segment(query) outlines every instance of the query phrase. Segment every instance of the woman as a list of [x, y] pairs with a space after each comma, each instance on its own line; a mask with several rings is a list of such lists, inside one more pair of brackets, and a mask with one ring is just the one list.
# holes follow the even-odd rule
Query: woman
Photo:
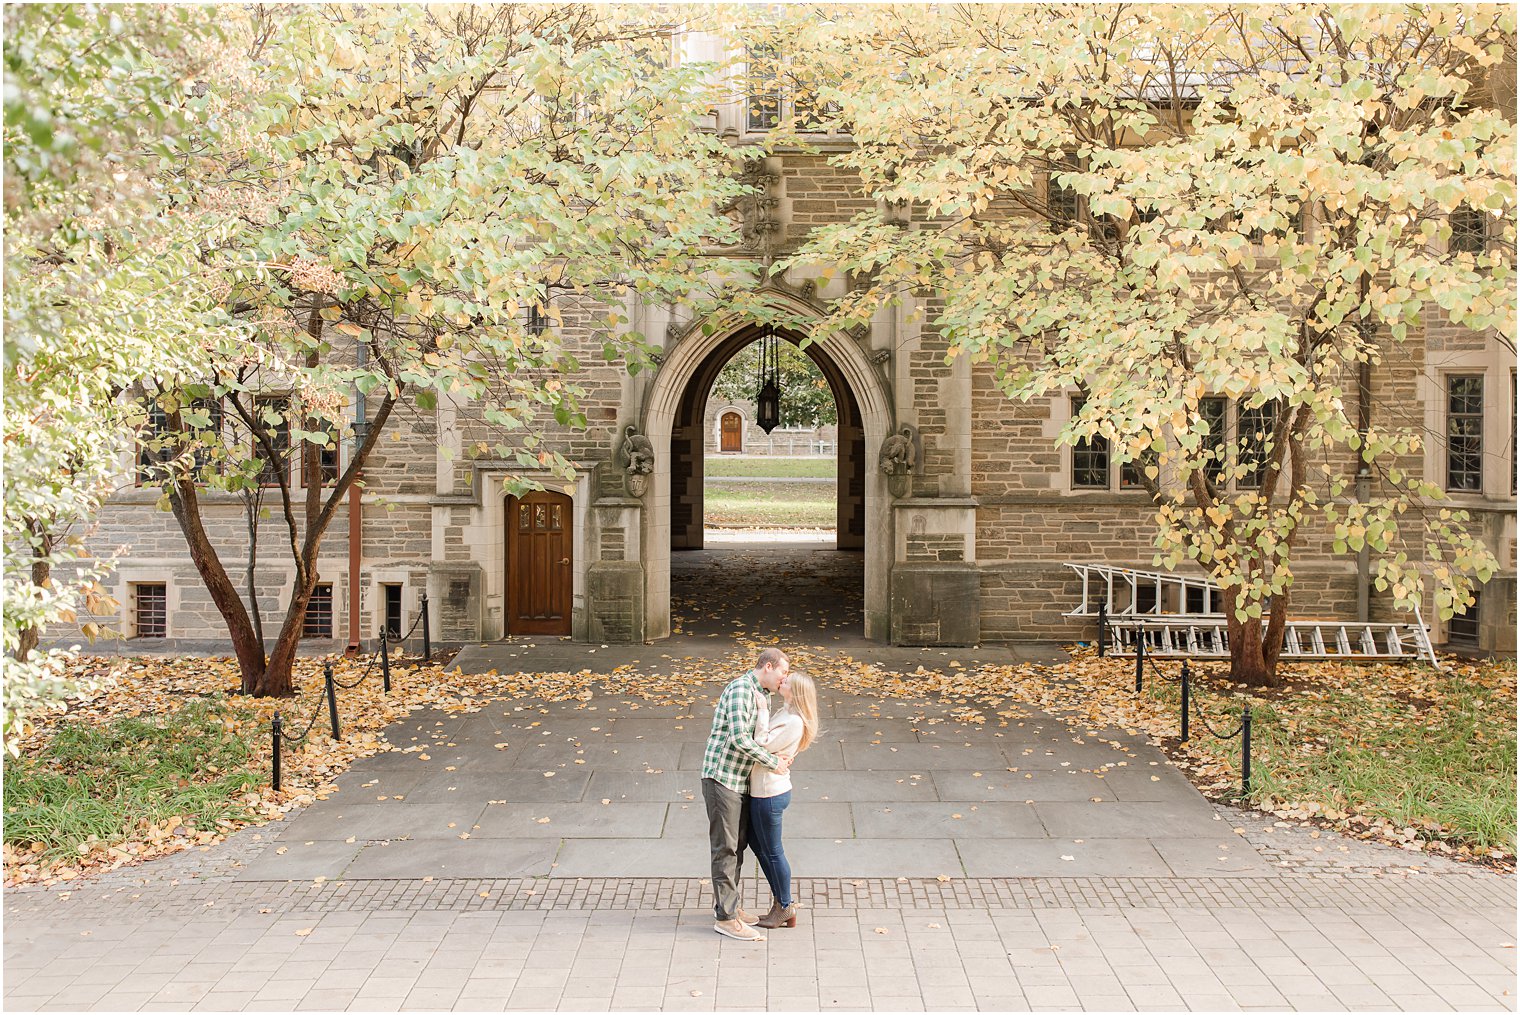
[[[791, 773], [779, 774], [756, 764], [750, 778], [750, 809], [749, 832], [750, 844], [770, 885], [774, 897], [771, 909], [756, 925], [763, 928], [796, 927], [796, 906], [791, 894], [791, 872], [782, 844], [782, 816], [791, 799]], [[770, 752], [790, 758], [807, 749], [819, 732], [816, 690], [813, 680], [804, 673], [793, 671], [778, 689], [786, 704], [769, 719], [766, 728], [756, 730], [756, 740]]]

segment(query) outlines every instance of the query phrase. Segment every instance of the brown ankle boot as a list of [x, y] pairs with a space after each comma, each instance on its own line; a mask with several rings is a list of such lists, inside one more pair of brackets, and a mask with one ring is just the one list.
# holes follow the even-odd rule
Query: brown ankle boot
[[768, 929], [774, 929], [784, 927], [793, 929], [796, 925], [796, 903], [784, 907], [774, 901], [770, 910], [755, 926]]

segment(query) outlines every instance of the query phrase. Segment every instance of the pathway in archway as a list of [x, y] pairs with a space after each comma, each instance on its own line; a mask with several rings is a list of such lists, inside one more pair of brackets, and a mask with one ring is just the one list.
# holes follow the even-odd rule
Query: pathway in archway
[[745, 532], [708, 529], [705, 549], [674, 552], [671, 558], [672, 619], [673, 635], [730, 639], [738, 634], [765, 639], [775, 637], [786, 643], [834, 645], [863, 641], [863, 552], [836, 550], [833, 532]]

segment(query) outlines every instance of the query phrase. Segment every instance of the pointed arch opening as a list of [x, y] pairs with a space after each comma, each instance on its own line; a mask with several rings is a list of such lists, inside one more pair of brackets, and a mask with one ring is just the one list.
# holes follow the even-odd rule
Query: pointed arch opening
[[[657, 450], [657, 464], [644, 514], [646, 632], [654, 639], [671, 634], [671, 554], [704, 548], [704, 457], [708, 434], [705, 417], [714, 380], [728, 360], [761, 336], [759, 326], [744, 320], [713, 321], [692, 329], [669, 352], [645, 400], [644, 429]], [[874, 641], [888, 638], [888, 573], [891, 556], [891, 514], [884, 482], [878, 470], [869, 467], [867, 449], [877, 448], [891, 428], [890, 399], [880, 372], [854, 340], [837, 334], [804, 349], [828, 383], [838, 412], [836, 536], [831, 549], [856, 555], [862, 617], [858, 633]], [[779, 292], [773, 295], [777, 305], [789, 310], [807, 309], [799, 300]], [[780, 332], [782, 338], [800, 346], [801, 335]]]

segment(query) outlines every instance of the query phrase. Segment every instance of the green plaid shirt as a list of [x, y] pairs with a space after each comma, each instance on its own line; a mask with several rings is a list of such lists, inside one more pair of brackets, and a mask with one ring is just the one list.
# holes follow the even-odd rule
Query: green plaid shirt
[[758, 745], [754, 738], [757, 715], [756, 695], [764, 693], [755, 672], [751, 670], [726, 686], [717, 702], [711, 731], [704, 753], [702, 777], [711, 779], [739, 794], [747, 793], [751, 770], [757, 762], [773, 770], [780, 761], [777, 757]]

